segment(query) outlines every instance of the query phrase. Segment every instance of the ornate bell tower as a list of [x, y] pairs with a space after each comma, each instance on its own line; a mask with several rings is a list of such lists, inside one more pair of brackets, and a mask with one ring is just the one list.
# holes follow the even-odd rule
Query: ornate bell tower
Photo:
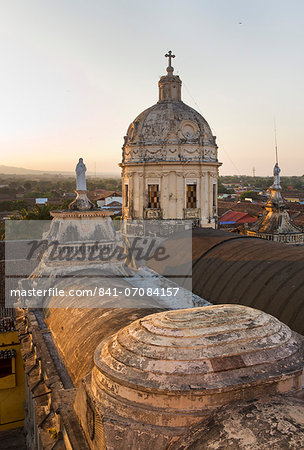
[[196, 111], [181, 101], [181, 88], [182, 82], [178, 75], [174, 75], [172, 60], [176, 56], [170, 51], [164, 56], [168, 58], [167, 74], [161, 77], [158, 84], [159, 88], [159, 102], [142, 112], [129, 126], [122, 150], [122, 161], [120, 165], [122, 169], [123, 191], [123, 219], [192, 219], [196, 225], [204, 227], [215, 227], [217, 222], [217, 190], [218, 168], [222, 164], [218, 162], [216, 140], [206, 120]]

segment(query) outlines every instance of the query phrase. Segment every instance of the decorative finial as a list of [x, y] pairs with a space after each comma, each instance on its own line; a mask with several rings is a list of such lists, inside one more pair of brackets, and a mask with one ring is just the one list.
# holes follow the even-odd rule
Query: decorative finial
[[168, 64], [167, 71], [169, 75], [172, 75], [174, 69], [173, 68], [171, 65], [171, 59], [176, 57], [174, 56], [176, 55], [173, 55], [171, 50], [169, 51], [167, 52], [169, 53], [166, 53], [165, 57], [169, 59]]
[[167, 68], [167, 74], [161, 77], [158, 84], [159, 86], [159, 102], [176, 101], [181, 101], [181, 87], [182, 83], [178, 75], [173, 75], [174, 68], [171, 66], [172, 58], [175, 58], [175, 55], [173, 55], [171, 50], [164, 56], [169, 59], [169, 64]]

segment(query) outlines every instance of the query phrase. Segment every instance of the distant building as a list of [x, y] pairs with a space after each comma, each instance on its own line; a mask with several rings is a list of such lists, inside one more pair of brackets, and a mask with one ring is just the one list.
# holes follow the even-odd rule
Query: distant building
[[101, 189], [96, 189], [88, 192], [88, 197], [93, 201], [95, 201], [103, 199], [114, 192], [113, 190]]
[[19, 427], [23, 425], [24, 419], [25, 385], [25, 379], [20, 341], [16, 329], [14, 314], [14, 310], [2, 307], [0, 307], [0, 338], [1, 342], [0, 357], [0, 431]]
[[48, 202], [48, 198], [36, 198], [35, 201], [37, 205], [44, 205]]
[[295, 202], [299, 203], [300, 201], [300, 197], [286, 197], [285, 195], [285, 200], [288, 202]]
[[96, 199], [98, 207], [109, 206], [113, 203], [118, 204], [117, 206], [120, 206], [121, 209], [122, 205], [122, 193], [120, 192], [112, 191], [111, 193], [107, 192], [107, 194], [103, 195]]
[[257, 219], [246, 212], [236, 211], [230, 211], [232, 210], [225, 212], [219, 219], [219, 224], [220, 226], [225, 225], [235, 225], [253, 223], [257, 221]]
[[303, 192], [293, 192], [289, 193], [282, 193], [282, 196], [285, 201], [289, 203], [299, 203], [303, 204], [304, 202], [304, 196]]
[[228, 199], [226, 200], [230, 199], [234, 199], [236, 198], [236, 194], [219, 194], [218, 196], [218, 200], [223, 200]]
[[117, 203], [121, 205], [122, 205], [122, 198], [121, 193], [118, 193], [116, 192], [110, 195], [105, 198], [105, 206], [108, 206], [113, 203]]

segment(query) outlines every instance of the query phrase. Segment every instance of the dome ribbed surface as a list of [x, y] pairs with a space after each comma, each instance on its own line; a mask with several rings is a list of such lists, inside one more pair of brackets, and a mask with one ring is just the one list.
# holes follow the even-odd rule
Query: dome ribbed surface
[[[160, 102], [147, 109], [137, 116], [130, 126], [127, 133], [127, 140], [126, 144], [162, 144], [166, 143], [167, 139], [186, 142], [198, 142], [204, 140], [210, 144], [214, 144], [214, 139], [209, 125], [202, 115], [186, 104], [180, 101], [164, 103]], [[194, 127], [193, 134], [183, 134], [182, 124], [188, 121], [190, 121]]]
[[124, 415], [125, 408], [148, 408], [154, 418], [151, 423], [163, 424], [162, 419], [156, 419], [156, 409], [162, 410], [162, 414], [167, 417], [165, 422], [178, 422], [178, 417], [170, 416], [170, 412], [177, 411], [190, 423], [204, 413], [203, 409], [218, 406], [231, 401], [231, 394], [235, 400], [249, 397], [253, 395], [251, 387], [259, 385], [259, 389], [275, 392], [282, 376], [294, 378], [303, 366], [303, 339], [275, 318], [260, 311], [237, 305], [223, 305], [183, 310], [168, 311], [151, 315], [136, 321], [116, 334], [97, 348], [95, 355], [95, 366], [92, 376], [92, 386], [94, 394], [102, 400], [103, 404], [113, 407]]

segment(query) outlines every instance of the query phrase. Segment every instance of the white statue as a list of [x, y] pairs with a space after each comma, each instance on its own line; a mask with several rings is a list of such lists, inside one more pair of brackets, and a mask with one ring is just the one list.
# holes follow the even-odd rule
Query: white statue
[[273, 170], [274, 178], [274, 182], [273, 187], [279, 189], [281, 189], [280, 182], [280, 171], [281, 171], [278, 165], [278, 163], [276, 163], [274, 167], [274, 172]]
[[76, 190], [79, 191], [85, 191], [87, 190], [86, 183], [86, 177], [85, 173], [87, 169], [86, 168], [85, 164], [83, 162], [83, 158], [79, 158], [79, 161], [77, 165], [75, 170], [76, 172]]

